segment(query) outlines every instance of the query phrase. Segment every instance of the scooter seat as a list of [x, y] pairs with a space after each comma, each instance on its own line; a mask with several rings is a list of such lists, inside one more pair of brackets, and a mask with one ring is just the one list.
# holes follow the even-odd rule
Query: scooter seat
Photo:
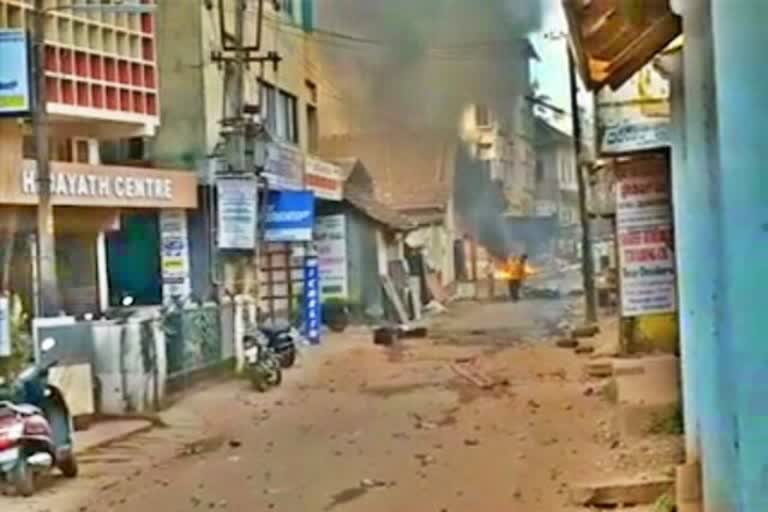
[[275, 322], [266, 322], [260, 325], [259, 329], [268, 336], [271, 336], [281, 334], [290, 331], [291, 327], [290, 323], [283, 321], [277, 321]]
[[5, 409], [24, 416], [30, 416], [42, 414], [41, 409], [33, 405], [27, 404], [14, 404], [7, 402], [3, 402], [5, 403], [0, 403], [0, 409]]

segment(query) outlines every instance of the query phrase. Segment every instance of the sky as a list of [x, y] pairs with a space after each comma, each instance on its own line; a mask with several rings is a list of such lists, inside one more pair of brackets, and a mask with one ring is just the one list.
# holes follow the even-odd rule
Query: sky
[[[530, 38], [540, 57], [540, 62], [532, 62], [532, 76], [540, 85], [539, 94], [548, 96], [552, 104], [566, 111], [570, 111], [570, 91], [569, 78], [567, 70], [568, 62], [566, 50], [567, 39], [563, 38], [553, 40], [545, 38], [543, 34], [552, 33], [557, 34], [566, 33], [568, 29], [563, 10], [561, 0], [542, 0], [544, 6], [542, 25], [539, 31]], [[567, 116], [560, 116], [559, 120], [550, 116], [545, 116], [548, 120], [567, 133], [571, 132], [571, 119]], [[580, 94], [580, 102], [588, 111], [592, 111], [590, 103], [584, 94]]]

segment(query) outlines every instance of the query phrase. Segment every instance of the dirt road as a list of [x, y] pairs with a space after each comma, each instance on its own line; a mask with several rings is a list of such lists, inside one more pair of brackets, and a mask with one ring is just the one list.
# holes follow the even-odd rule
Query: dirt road
[[[438, 321], [431, 339], [412, 340], [390, 349], [373, 346], [368, 335], [348, 334], [304, 355], [300, 369], [292, 370], [284, 387], [264, 395], [253, 393], [241, 382], [221, 383], [186, 399], [172, 425], [119, 446], [103, 449], [85, 461], [83, 478], [76, 482], [61, 482], [31, 503], [0, 497], [0, 508], [5, 512], [54, 510], [60, 512], [161, 510], [165, 512], [200, 510], [267, 511], [410, 512], [479, 510], [490, 511], [567, 511], [567, 484], [614, 471], [620, 448], [608, 429], [610, 407], [582, 377], [581, 363], [572, 353], [535, 340], [546, 334], [560, 314], [540, 308], [563, 308], [561, 303], [520, 303], [460, 306]], [[635, 455], [621, 452], [629, 460]]]

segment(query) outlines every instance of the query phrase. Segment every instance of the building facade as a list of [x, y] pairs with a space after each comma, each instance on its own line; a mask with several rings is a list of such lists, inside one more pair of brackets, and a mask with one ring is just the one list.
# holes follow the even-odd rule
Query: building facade
[[[118, 303], [121, 296], [130, 295], [140, 304], [161, 304], [164, 296], [163, 267], [159, 223], [165, 211], [180, 215], [197, 206], [197, 179], [194, 174], [158, 169], [134, 161], [131, 166], [105, 165], [100, 154], [104, 142], [153, 136], [161, 122], [154, 14], [118, 14], [102, 12], [77, 12], [53, 0], [45, 1], [45, 75], [48, 97], [49, 129], [57, 271], [63, 311], [69, 314], [97, 314]], [[3, 178], [0, 183], [0, 207], [3, 211], [3, 289], [21, 295], [29, 311], [35, 310], [35, 208], [37, 187], [34, 144], [29, 116], [22, 114], [0, 120], [0, 164]], [[31, 31], [34, 14], [30, 1], [0, 0], [0, 31]], [[186, 258], [183, 246], [180, 261]]]

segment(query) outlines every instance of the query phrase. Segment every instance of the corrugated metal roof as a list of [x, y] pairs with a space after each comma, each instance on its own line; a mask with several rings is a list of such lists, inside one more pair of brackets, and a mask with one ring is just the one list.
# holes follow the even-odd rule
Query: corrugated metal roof
[[571, 42], [582, 78], [589, 89], [596, 90], [608, 85], [615, 89], [621, 85], [682, 33], [682, 20], [670, 10], [669, 0], [562, 0], [569, 26]]

